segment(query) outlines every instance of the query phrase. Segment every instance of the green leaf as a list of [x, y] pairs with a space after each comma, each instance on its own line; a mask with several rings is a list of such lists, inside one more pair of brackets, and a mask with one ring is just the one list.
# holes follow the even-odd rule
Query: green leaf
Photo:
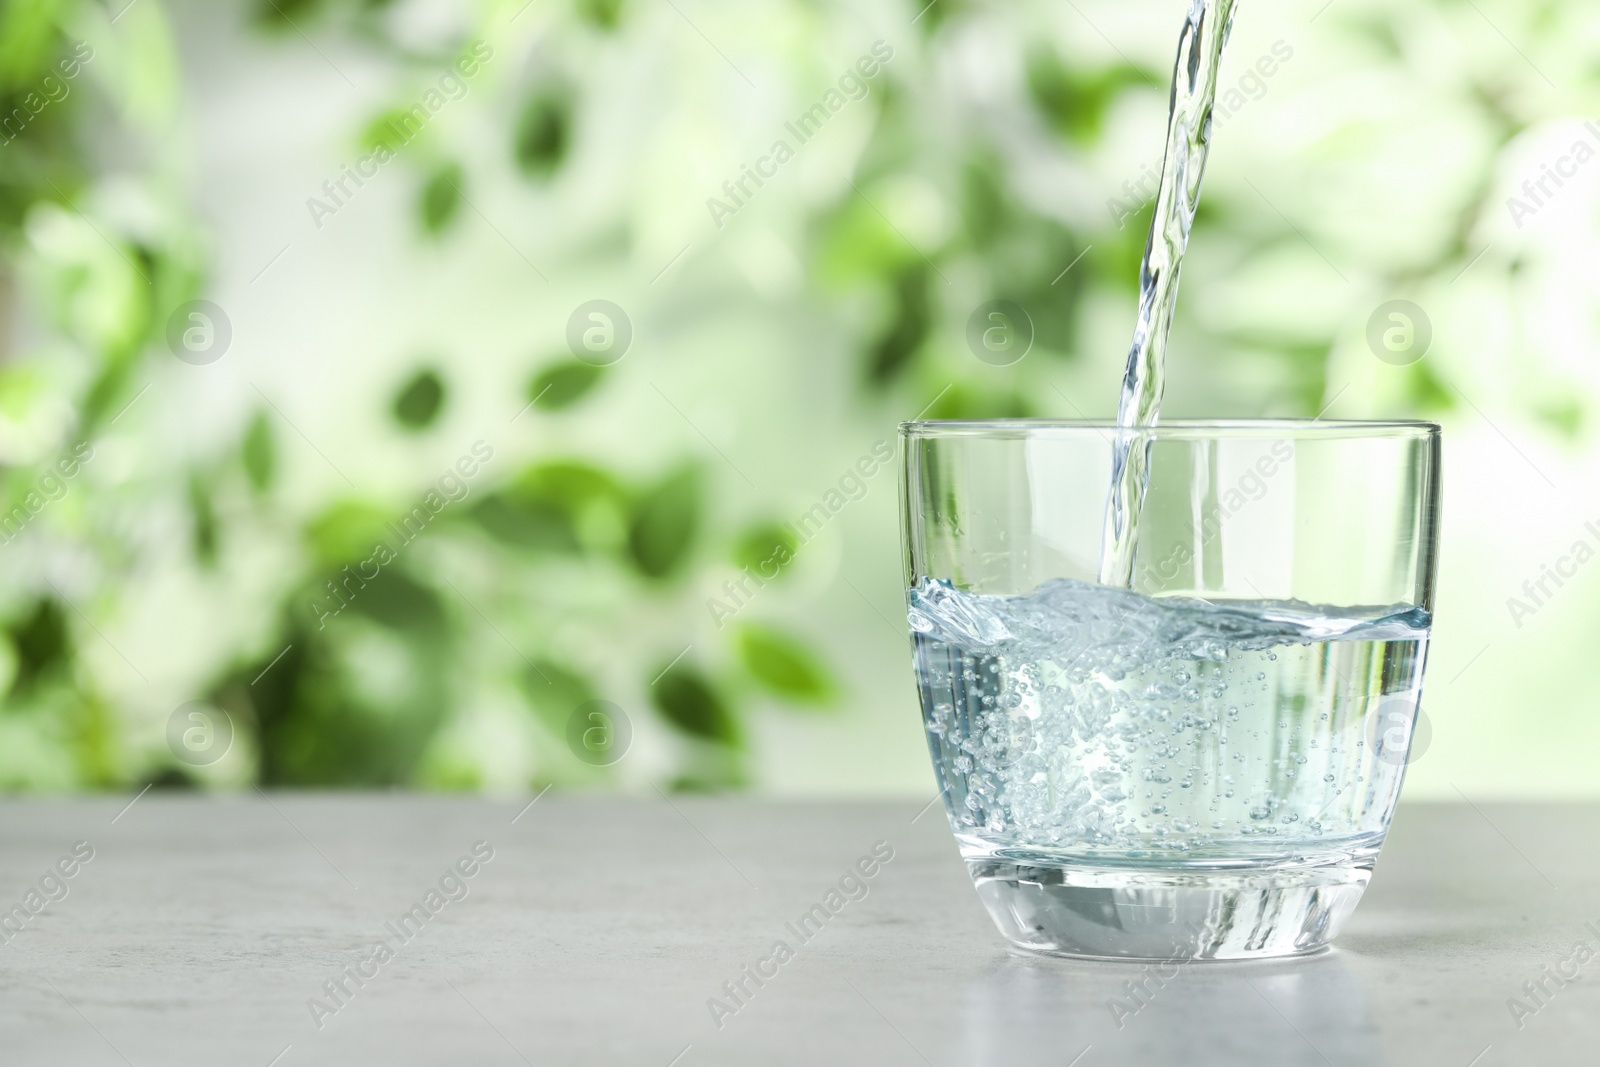
[[307, 524], [305, 532], [313, 558], [322, 567], [336, 569], [343, 565], [368, 558], [379, 543], [389, 543], [389, 536], [385, 524], [393, 515], [387, 510], [367, 501], [345, 500], [334, 503]]
[[[354, 597], [349, 607], [356, 612], [390, 628], [412, 631], [415, 636], [427, 638], [426, 645], [432, 651], [440, 651], [447, 632], [445, 613], [438, 594], [432, 589], [418, 582], [391, 562], [382, 568], [377, 577], [367, 582]], [[422, 646], [414, 643], [413, 649]]]
[[469, 514], [491, 535], [508, 544], [543, 551], [579, 552], [588, 549], [613, 549], [621, 540], [627, 501], [624, 491], [611, 474], [597, 467], [577, 461], [556, 461], [531, 466], [518, 473], [508, 484], [479, 502]]
[[219, 545], [219, 523], [211, 497], [212, 490], [207, 480], [197, 471], [191, 473], [188, 485], [188, 497], [193, 521], [192, 534], [192, 543], [196, 559], [204, 566], [210, 567], [216, 564]]
[[[450, 714], [457, 654], [440, 600], [391, 563], [364, 586], [352, 581], [343, 611], [323, 626], [307, 620], [301, 595], [285, 601], [278, 636], [260, 645], [260, 654], [216, 682], [209, 698], [232, 713], [237, 726], [251, 728], [259, 742], [259, 777], [264, 785], [366, 786], [370, 788], [414, 784], [431, 741]], [[308, 577], [301, 593], [337, 605], [331, 594]], [[450, 617], [458, 626], [473, 615], [470, 608], [453, 598]]]
[[397, 422], [409, 429], [415, 431], [424, 429], [434, 422], [442, 408], [445, 395], [444, 383], [438, 373], [429, 367], [417, 372], [398, 392], [393, 403], [392, 412]]
[[511, 493], [497, 492], [481, 498], [468, 512], [469, 516], [494, 538], [510, 546], [541, 551], [576, 553], [582, 548], [571, 514], [565, 509], [545, 501], [520, 497]]
[[308, 25], [320, 14], [324, 5], [323, 0], [258, 0], [254, 7], [254, 21], [261, 28], [275, 32], [291, 34]]
[[20, 657], [16, 648], [4, 633], [0, 630], [0, 697], [10, 692], [19, 675]]
[[737, 629], [734, 639], [735, 648], [743, 665], [761, 685], [773, 693], [793, 702], [815, 704], [829, 704], [836, 695], [836, 686], [820, 659], [797, 639], [769, 627], [746, 624]]
[[693, 666], [680, 662], [659, 675], [649, 687], [650, 698], [656, 709], [671, 723], [691, 736], [736, 746], [741, 742], [738, 726], [729, 709], [706, 676]]
[[575, 0], [575, 6], [580, 17], [602, 29], [614, 30], [619, 26], [624, 0]]
[[64, 674], [69, 671], [75, 655], [64, 612], [54, 599], [40, 599], [27, 616], [11, 622], [8, 627], [17, 654], [18, 664], [12, 692], [22, 694], [36, 683], [57, 674]]
[[40, 367], [26, 364], [13, 364], [0, 369], [0, 415], [4, 415], [8, 421], [19, 423], [36, 416], [38, 410], [49, 402], [51, 384]]
[[1058, 130], [1076, 144], [1092, 144], [1099, 140], [1111, 107], [1127, 85], [1142, 83], [1145, 74], [1130, 65], [1123, 64], [1087, 73], [1075, 65], [1069, 65], [1053, 52], [1039, 47], [1028, 58], [1026, 64], [1026, 83], [1035, 105], [1051, 119]]
[[428, 749], [417, 771], [417, 782], [425, 789], [432, 792], [467, 794], [481, 792], [484, 784], [482, 768], [479, 761], [468, 753], [454, 750], [436, 743]]
[[671, 780], [668, 789], [673, 792], [686, 793], [717, 793], [740, 789], [749, 786], [749, 776], [745, 763], [745, 753], [739, 748], [720, 745], [699, 745], [684, 753], [680, 773]]
[[735, 543], [732, 555], [735, 564], [764, 580], [769, 580], [781, 574], [792, 562], [799, 545], [798, 538], [788, 526], [775, 522], [766, 522], [746, 530]]
[[1007, 212], [1005, 185], [1002, 167], [989, 155], [981, 155], [968, 161], [963, 176], [961, 205], [968, 239], [975, 248], [988, 253], [1002, 229]]
[[575, 510], [602, 498], [620, 502], [624, 495], [623, 489], [609, 472], [588, 463], [572, 460], [557, 460], [533, 465], [522, 471], [508, 488], [524, 496], [552, 501]]
[[464, 180], [462, 168], [457, 163], [447, 163], [435, 171], [423, 187], [419, 204], [420, 217], [425, 232], [434, 235], [441, 234], [457, 215], [462, 200], [461, 185]]
[[514, 134], [513, 151], [518, 166], [528, 177], [547, 178], [560, 166], [568, 150], [571, 132], [572, 110], [570, 101], [565, 94], [557, 91], [546, 91], [533, 96], [525, 106], [518, 120]]
[[257, 492], [263, 492], [270, 488], [276, 472], [275, 444], [270, 423], [264, 410], [258, 410], [246, 431], [241, 446], [241, 459], [246, 474], [251, 484]]
[[1584, 424], [1584, 411], [1579, 398], [1582, 394], [1575, 389], [1569, 394], [1554, 396], [1535, 408], [1535, 413], [1542, 423], [1571, 443], [1579, 441]]
[[663, 578], [671, 574], [686, 560], [698, 530], [700, 509], [700, 480], [698, 470], [692, 466], [685, 466], [670, 474], [655, 486], [640, 493], [635, 500], [629, 525], [627, 542], [630, 558], [641, 573], [652, 578]]
[[409, 108], [396, 107], [387, 110], [374, 117], [360, 134], [359, 141], [361, 147], [369, 152], [385, 147], [391, 152], [398, 152], [409, 140], [408, 133], [413, 137], [417, 132], [417, 122]]
[[551, 364], [541, 369], [529, 384], [529, 396], [534, 405], [542, 410], [559, 410], [573, 405], [592, 390], [597, 385], [604, 373], [604, 368], [575, 359], [570, 359]]
[[925, 419], [946, 420], [997, 419], [1002, 418], [1024, 418], [1035, 414], [1032, 405], [1026, 397], [1016, 392], [1002, 389], [992, 389], [961, 381], [940, 396], [924, 415]]
[[887, 328], [867, 352], [867, 375], [874, 383], [881, 384], [890, 381], [910, 364], [930, 332], [932, 321], [927, 292], [928, 283], [926, 270], [918, 265], [896, 276], [894, 312]]
[[[1426, 412], [1451, 411], [1457, 404], [1449, 386], [1436, 371], [1436, 366], [1432, 361], [1423, 360], [1410, 366], [1408, 382], [1409, 401], [1413, 408]], [[1326, 367], [1325, 363], [1318, 368]]]
[[[50, 72], [48, 68], [57, 46], [58, 36], [57, 24], [69, 17], [68, 5], [61, 0], [32, 0], [32, 2], [12, 2], [0, 5], [0, 90], [9, 91], [27, 86]], [[14, 102], [7, 101], [8, 108]]]
[[842, 288], [880, 282], [885, 276], [902, 276], [917, 270], [925, 271], [927, 262], [917, 248], [882, 215], [860, 197], [852, 197], [825, 221], [818, 238], [814, 269], [825, 283]]
[[564, 732], [568, 718], [581, 705], [596, 698], [597, 690], [590, 679], [550, 660], [541, 659], [530, 662], [519, 675], [518, 680], [525, 696], [548, 728], [557, 733]]

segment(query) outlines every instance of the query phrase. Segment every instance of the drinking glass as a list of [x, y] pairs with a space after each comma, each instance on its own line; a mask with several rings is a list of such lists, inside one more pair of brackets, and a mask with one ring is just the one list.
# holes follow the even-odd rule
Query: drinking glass
[[[909, 624], [926, 737], [952, 828], [981, 900], [1004, 936], [1020, 948], [1059, 955], [1173, 960], [1286, 956], [1318, 951], [1335, 936], [1363, 893], [1395, 809], [1417, 716], [1432, 617], [1438, 525], [1440, 428], [1428, 422], [1176, 421], [1127, 431], [1106, 423], [1003, 420], [904, 423], [902, 505]], [[1145, 449], [1147, 477], [1138, 511], [1126, 518], [1136, 546], [1130, 587], [1098, 584], [1114, 459], [1119, 448]]]

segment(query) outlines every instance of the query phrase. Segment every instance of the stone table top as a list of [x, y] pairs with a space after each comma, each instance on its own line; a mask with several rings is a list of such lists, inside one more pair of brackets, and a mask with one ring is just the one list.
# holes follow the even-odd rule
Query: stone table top
[[940, 809], [911, 803], [779, 803], [737, 798], [477, 800], [394, 794], [260, 794], [216, 798], [153, 792], [138, 798], [12, 800], [0, 805], [0, 1057], [6, 1064], [171, 1065], [633, 1064], [642, 1067], [799, 1064], [1002, 1065], [1240, 1064], [1482, 1067], [1600, 1063], [1600, 922], [1600, 805], [1403, 804], [1367, 895], [1334, 950], [1305, 960], [1157, 966], [1025, 957], [1007, 948], [978, 903]]

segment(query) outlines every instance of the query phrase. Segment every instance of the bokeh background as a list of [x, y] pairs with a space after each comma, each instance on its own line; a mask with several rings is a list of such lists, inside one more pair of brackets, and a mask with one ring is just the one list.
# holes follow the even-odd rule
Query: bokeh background
[[[893, 448], [897, 422], [912, 417], [1113, 415], [1184, 0], [741, 0], [105, 0], [6, 0], [0, 7], [0, 478], [7, 512], [0, 535], [0, 788], [16, 791], [275, 786], [468, 790], [744, 788], [775, 794], [932, 794], [904, 637]], [[1600, 21], [1578, 0], [1289, 0], [1242, 6], [1223, 71], [1222, 115], [1175, 326], [1166, 412], [1175, 416], [1427, 416], [1446, 425], [1446, 515], [1436, 641], [1409, 797], [1593, 796], [1600, 731], [1591, 666], [1600, 613], [1600, 450], [1596, 441], [1596, 240], [1600, 209]], [[998, 299], [1022, 309], [1006, 359], [968, 343], [973, 314]], [[1399, 360], [1370, 342], [1375, 313], [1397, 299], [1417, 308]]]

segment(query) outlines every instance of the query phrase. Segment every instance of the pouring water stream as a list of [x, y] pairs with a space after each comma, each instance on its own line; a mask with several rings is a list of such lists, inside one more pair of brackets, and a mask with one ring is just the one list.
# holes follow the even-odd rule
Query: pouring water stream
[[1212, 121], [1220, 61], [1237, 5], [1235, 0], [1192, 0], [1179, 41], [1172, 84], [1165, 156], [1150, 230], [1140, 270], [1139, 310], [1122, 387], [1118, 417], [1118, 430], [1098, 578], [1103, 585], [1130, 589], [1134, 571], [1138, 521], [1148, 470], [1148, 442], [1139, 431], [1157, 424], [1164, 383], [1165, 356], [1177, 294], [1181, 265], [1190, 236], [1211, 141]]

